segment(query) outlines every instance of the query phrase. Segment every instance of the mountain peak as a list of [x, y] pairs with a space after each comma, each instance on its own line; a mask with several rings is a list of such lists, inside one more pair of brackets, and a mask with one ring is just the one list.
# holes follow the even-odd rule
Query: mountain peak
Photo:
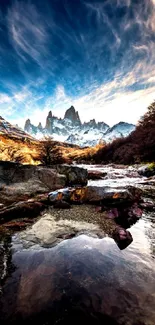
[[39, 122], [38, 127], [41, 131], [43, 128], [41, 122]]
[[50, 110], [46, 119], [46, 126], [45, 127], [48, 131], [49, 132], [51, 133], [52, 131], [52, 117], [53, 119], [52, 113]]
[[64, 117], [64, 119], [68, 119], [74, 123], [78, 122], [79, 123], [81, 124], [80, 118], [77, 110], [76, 112], [74, 106], [71, 106], [70, 108], [66, 110]]
[[47, 118], [52, 118], [52, 111], [50, 110], [48, 114]]
[[30, 132], [31, 124], [31, 123], [30, 119], [27, 119], [25, 123], [24, 129], [26, 132]]

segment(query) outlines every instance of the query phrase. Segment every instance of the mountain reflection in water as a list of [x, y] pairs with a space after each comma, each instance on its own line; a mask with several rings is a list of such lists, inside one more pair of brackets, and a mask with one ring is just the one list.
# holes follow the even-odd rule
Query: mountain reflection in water
[[[53, 248], [47, 249], [28, 250], [18, 251], [13, 246], [12, 253], [12, 259], [7, 259], [8, 267], [11, 263], [12, 266], [2, 288], [1, 299], [1, 312], [0, 316], [1, 324], [31, 324], [35, 322], [38, 324], [71, 324], [79, 321], [83, 324], [87, 322], [94, 324], [154, 325], [155, 315], [155, 261], [153, 258], [154, 239], [152, 234], [152, 230], [154, 226], [153, 218], [144, 216], [139, 222], [130, 229], [134, 239], [133, 243], [125, 251], [120, 251], [114, 241], [107, 237], [103, 239], [97, 239], [82, 235], [70, 240], [65, 240]], [[10, 252], [5, 241], [5, 246], [4, 251]]]

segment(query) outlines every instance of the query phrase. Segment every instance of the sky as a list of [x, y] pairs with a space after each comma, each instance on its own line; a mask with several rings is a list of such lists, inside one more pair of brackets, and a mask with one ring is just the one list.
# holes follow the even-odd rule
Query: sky
[[120, 121], [124, 121], [135, 124], [146, 111], [147, 107], [155, 98], [155, 0], [16, 0], [0, 0], [0, 115], [11, 123], [23, 126], [26, 119], [30, 118], [32, 123], [36, 125], [41, 121], [44, 126], [47, 115], [50, 109], [55, 116], [63, 117], [66, 109], [73, 105], [79, 113], [82, 122], [95, 118], [98, 121], [103, 121], [112, 126]]

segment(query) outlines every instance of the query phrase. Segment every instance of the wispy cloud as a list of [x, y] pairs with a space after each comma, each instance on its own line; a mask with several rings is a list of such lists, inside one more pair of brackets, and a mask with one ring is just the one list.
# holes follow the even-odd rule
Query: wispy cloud
[[45, 66], [45, 59], [48, 54], [48, 36], [46, 23], [43, 21], [42, 16], [38, 12], [33, 4], [21, 1], [22, 2], [16, 1], [10, 9], [9, 7], [7, 18], [9, 32], [10, 36], [10, 40], [15, 50], [22, 60], [26, 62], [30, 58], [36, 62], [41, 67]]

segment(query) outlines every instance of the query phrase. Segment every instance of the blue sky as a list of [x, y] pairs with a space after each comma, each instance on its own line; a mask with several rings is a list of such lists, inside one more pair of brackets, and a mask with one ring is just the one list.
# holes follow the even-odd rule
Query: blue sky
[[79, 112], [82, 121], [87, 121], [92, 118], [112, 125], [122, 120], [135, 123], [146, 110], [147, 106], [155, 99], [155, 0], [43, 0], [0, 0], [0, 115], [9, 121], [23, 126], [25, 119], [30, 118], [34, 124], [38, 124], [40, 120], [44, 125], [46, 116], [50, 109], [57, 117], [63, 117], [66, 109], [73, 105]]

